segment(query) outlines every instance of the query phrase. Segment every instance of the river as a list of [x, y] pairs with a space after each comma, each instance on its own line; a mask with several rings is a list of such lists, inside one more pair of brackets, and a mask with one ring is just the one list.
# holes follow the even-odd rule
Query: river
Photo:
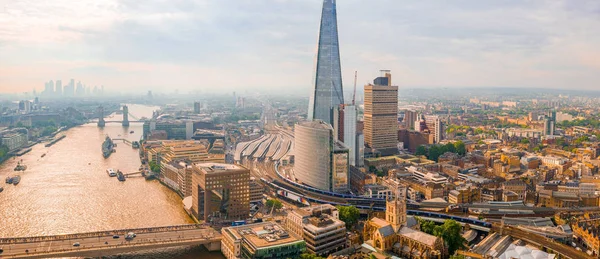
[[[107, 134], [112, 138], [124, 138], [132, 141], [140, 139], [142, 132], [142, 123], [133, 123], [128, 127], [122, 127], [120, 123], [107, 123], [104, 128], [98, 128], [94, 122], [77, 127], [65, 131], [66, 138], [49, 147], [39, 144], [33, 147], [31, 152], [15, 159], [11, 159], [0, 165], [0, 186], [4, 186], [4, 191], [0, 195], [0, 237], [14, 237], [63, 234], [117, 229], [172, 225], [193, 223], [182, 207], [182, 202], [179, 196], [157, 181], [147, 181], [143, 178], [129, 178], [124, 182], [120, 182], [114, 177], [109, 177], [106, 172], [107, 168], [119, 169], [125, 173], [136, 172], [140, 165], [138, 150], [132, 148], [121, 141], [117, 141], [116, 152], [106, 159], [102, 157], [101, 144]], [[159, 257], [188, 259], [195, 258], [225, 258], [219, 253], [209, 253], [202, 249], [183, 249], [169, 249], [125, 256], [132, 258], [155, 258]], [[129, 105], [129, 112], [137, 117], [151, 117], [155, 107], [136, 105]], [[21, 180], [17, 187], [3, 183], [6, 176], [21, 175]], [[27, 171], [16, 173], [13, 169], [21, 159], [27, 167]], [[114, 114], [106, 118], [107, 121], [120, 121], [123, 116]]]

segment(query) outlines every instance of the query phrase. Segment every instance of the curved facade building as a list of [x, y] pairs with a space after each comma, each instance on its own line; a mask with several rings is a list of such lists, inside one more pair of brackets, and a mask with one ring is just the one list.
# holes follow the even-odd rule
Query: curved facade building
[[319, 189], [328, 191], [332, 189], [331, 170], [331, 158], [333, 143], [333, 128], [328, 124], [320, 120], [316, 120], [295, 125], [295, 157], [294, 174], [299, 181], [305, 184]]
[[334, 138], [332, 126], [320, 120], [299, 123], [295, 127], [295, 158], [294, 173], [297, 180], [302, 183], [322, 190], [343, 193], [348, 192], [348, 171], [349, 165], [348, 148]]

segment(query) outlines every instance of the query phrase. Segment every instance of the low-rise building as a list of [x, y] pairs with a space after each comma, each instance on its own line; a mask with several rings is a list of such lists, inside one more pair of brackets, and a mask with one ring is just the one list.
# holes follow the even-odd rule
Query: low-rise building
[[406, 169], [413, 175], [414, 179], [424, 184], [428, 183], [443, 184], [447, 183], [448, 182], [448, 178], [441, 175], [437, 173], [429, 172], [426, 171], [413, 166], [411, 166]]
[[519, 195], [519, 200], [524, 200], [526, 195], [527, 185], [526, 183], [518, 179], [513, 179], [508, 181], [507, 181], [502, 184], [502, 187], [504, 191], [511, 191]]
[[293, 233], [302, 236], [306, 242], [307, 251], [319, 256], [328, 255], [344, 248], [346, 244], [346, 232], [345, 223], [339, 219], [338, 210], [334, 206], [327, 204], [295, 209], [289, 213], [285, 221], [285, 225], [288, 230]]
[[298, 258], [306, 249], [306, 243], [302, 238], [294, 233], [287, 232], [282, 226], [272, 222], [265, 222], [254, 224], [223, 228], [221, 231], [222, 235], [221, 246], [221, 250], [227, 259], [238, 259], [287, 258]]
[[27, 130], [27, 129], [22, 128], [24, 129], [16, 129], [5, 131], [1, 133], [0, 132], [1, 140], [1, 144], [5, 146], [9, 149], [9, 152], [17, 150], [27, 145], [29, 140]]
[[481, 193], [479, 188], [475, 188], [471, 186], [463, 186], [449, 192], [448, 197], [448, 201], [449, 203], [458, 204], [468, 203], [479, 202], [481, 198], [480, 197]]

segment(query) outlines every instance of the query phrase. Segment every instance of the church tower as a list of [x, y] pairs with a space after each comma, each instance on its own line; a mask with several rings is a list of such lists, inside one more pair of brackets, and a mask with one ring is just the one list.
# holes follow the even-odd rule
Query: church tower
[[386, 201], [386, 221], [389, 222], [396, 233], [401, 227], [406, 225], [406, 188], [402, 187], [394, 193], [394, 197], [388, 198]]

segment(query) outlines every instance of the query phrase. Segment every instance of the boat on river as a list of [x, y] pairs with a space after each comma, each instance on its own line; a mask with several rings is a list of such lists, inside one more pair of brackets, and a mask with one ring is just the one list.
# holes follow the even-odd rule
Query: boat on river
[[23, 164], [21, 164], [20, 161], [14, 169], [14, 171], [25, 171], [27, 168], [27, 166]]
[[0, 193], [5, 189], [2, 187], [0, 187]]
[[114, 177], [118, 175], [117, 174], [112, 168], [108, 168], [110, 169], [107, 169], [107, 173], [110, 177]]
[[126, 179], [123, 173], [119, 170], [117, 172], [117, 179], [120, 181], [125, 181]]
[[102, 150], [104, 158], [108, 158], [114, 151], [114, 146], [115, 146], [112, 140], [109, 136], [108, 136], [107, 135], [103, 143], [102, 144]]
[[18, 176], [16, 176], [12, 178], [12, 184], [16, 186], [17, 185], [18, 185], [21, 179], [21, 177], [17, 175]]

